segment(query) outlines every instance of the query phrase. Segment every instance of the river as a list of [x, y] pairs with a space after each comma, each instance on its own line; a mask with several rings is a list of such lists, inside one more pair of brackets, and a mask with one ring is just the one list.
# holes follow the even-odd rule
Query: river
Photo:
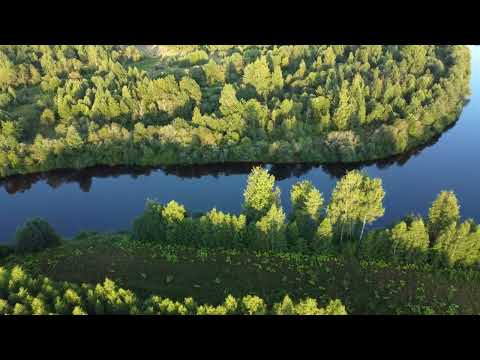
[[[154, 169], [128, 168], [95, 168], [79, 171], [57, 171], [46, 174], [13, 177], [0, 180], [0, 243], [12, 243], [17, 227], [27, 219], [38, 216], [46, 219], [62, 236], [71, 237], [83, 230], [111, 231], [128, 229], [134, 217], [141, 213], [147, 198], [163, 201], [175, 200], [185, 205], [188, 210], [195, 212], [206, 211], [214, 207], [223, 211], [238, 213], [241, 209], [243, 194], [248, 174], [254, 164], [223, 164], [191, 167], [167, 167]], [[477, 166], [480, 153], [480, 55], [480, 46], [470, 47], [472, 54], [471, 98], [455, 125], [429, 144], [411, 154], [370, 164], [363, 164], [359, 167], [373, 177], [381, 177], [386, 194], [384, 203], [385, 215], [375, 222], [373, 226], [387, 225], [409, 213], [426, 215], [430, 204], [441, 190], [453, 190], [459, 199], [463, 218], [472, 218], [480, 222], [480, 170]], [[306, 179], [312, 181], [328, 199], [337, 180], [346, 170], [345, 166], [323, 166], [312, 164], [284, 165], [267, 165], [266, 166], [275, 176], [282, 193], [282, 202], [286, 212], [290, 211], [289, 190], [295, 182]]]

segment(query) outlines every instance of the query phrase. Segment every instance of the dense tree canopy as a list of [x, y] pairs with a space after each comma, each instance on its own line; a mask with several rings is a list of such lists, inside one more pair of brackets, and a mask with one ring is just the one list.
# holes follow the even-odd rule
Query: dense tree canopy
[[158, 57], [145, 56], [136, 46], [50, 45], [1, 45], [0, 53], [0, 176], [69, 167], [79, 168], [95, 165], [133, 164], [144, 165], [205, 163], [231, 161], [289, 162], [293, 161], [344, 162], [378, 159], [403, 152], [427, 141], [455, 120], [469, 92], [469, 50], [464, 46], [395, 45], [387, 46], [360, 45], [258, 46], [155, 46]]

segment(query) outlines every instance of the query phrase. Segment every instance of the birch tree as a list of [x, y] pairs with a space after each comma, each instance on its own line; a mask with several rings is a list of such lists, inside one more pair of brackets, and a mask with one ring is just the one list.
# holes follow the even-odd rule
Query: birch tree
[[318, 225], [321, 214], [322, 207], [324, 202], [322, 195], [318, 189], [314, 187], [310, 181], [302, 181], [293, 185], [291, 191], [290, 196], [293, 209], [293, 218], [298, 224], [301, 235], [307, 238], [312, 238], [313, 232]]
[[382, 187], [381, 179], [372, 179], [356, 170], [348, 173], [339, 181], [338, 181], [332, 194], [332, 198], [327, 210], [327, 215], [335, 229], [337, 233], [340, 232], [340, 242], [343, 242], [345, 231], [348, 231], [348, 235], [351, 239], [358, 224], [362, 224], [360, 236], [361, 241], [364, 231], [366, 225], [371, 223], [384, 214], [383, 201], [385, 193]]
[[280, 207], [280, 189], [274, 186], [275, 181], [275, 177], [269, 174], [268, 171], [260, 167], [254, 167], [248, 178], [247, 185], [244, 195], [244, 201], [243, 208], [248, 221], [256, 222], [261, 218], [266, 215], [274, 204]]

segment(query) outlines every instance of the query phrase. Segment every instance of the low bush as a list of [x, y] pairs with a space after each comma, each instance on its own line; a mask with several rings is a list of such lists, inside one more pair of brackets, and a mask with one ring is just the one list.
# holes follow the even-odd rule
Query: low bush
[[39, 251], [51, 247], [59, 245], [61, 242], [61, 238], [47, 221], [39, 218], [35, 218], [26, 222], [21, 228], [17, 230], [16, 237], [16, 251], [19, 253], [23, 253]]
[[9, 255], [14, 251], [12, 247], [1, 245], [0, 246], [0, 259], [5, 257]]

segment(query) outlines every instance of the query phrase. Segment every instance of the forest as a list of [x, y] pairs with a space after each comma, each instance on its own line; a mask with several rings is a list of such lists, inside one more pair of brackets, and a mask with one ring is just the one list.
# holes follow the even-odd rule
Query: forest
[[80, 169], [97, 165], [138, 165], [147, 166], [236, 162], [309, 162], [330, 163], [375, 160], [403, 153], [429, 141], [455, 122], [469, 94], [470, 54], [466, 46], [408, 45], [319, 45], [297, 46], [221, 45], [158, 46], [156, 54], [148, 53], [138, 46], [56, 45], [1, 45], [0, 53], [0, 177], [68, 168]]

